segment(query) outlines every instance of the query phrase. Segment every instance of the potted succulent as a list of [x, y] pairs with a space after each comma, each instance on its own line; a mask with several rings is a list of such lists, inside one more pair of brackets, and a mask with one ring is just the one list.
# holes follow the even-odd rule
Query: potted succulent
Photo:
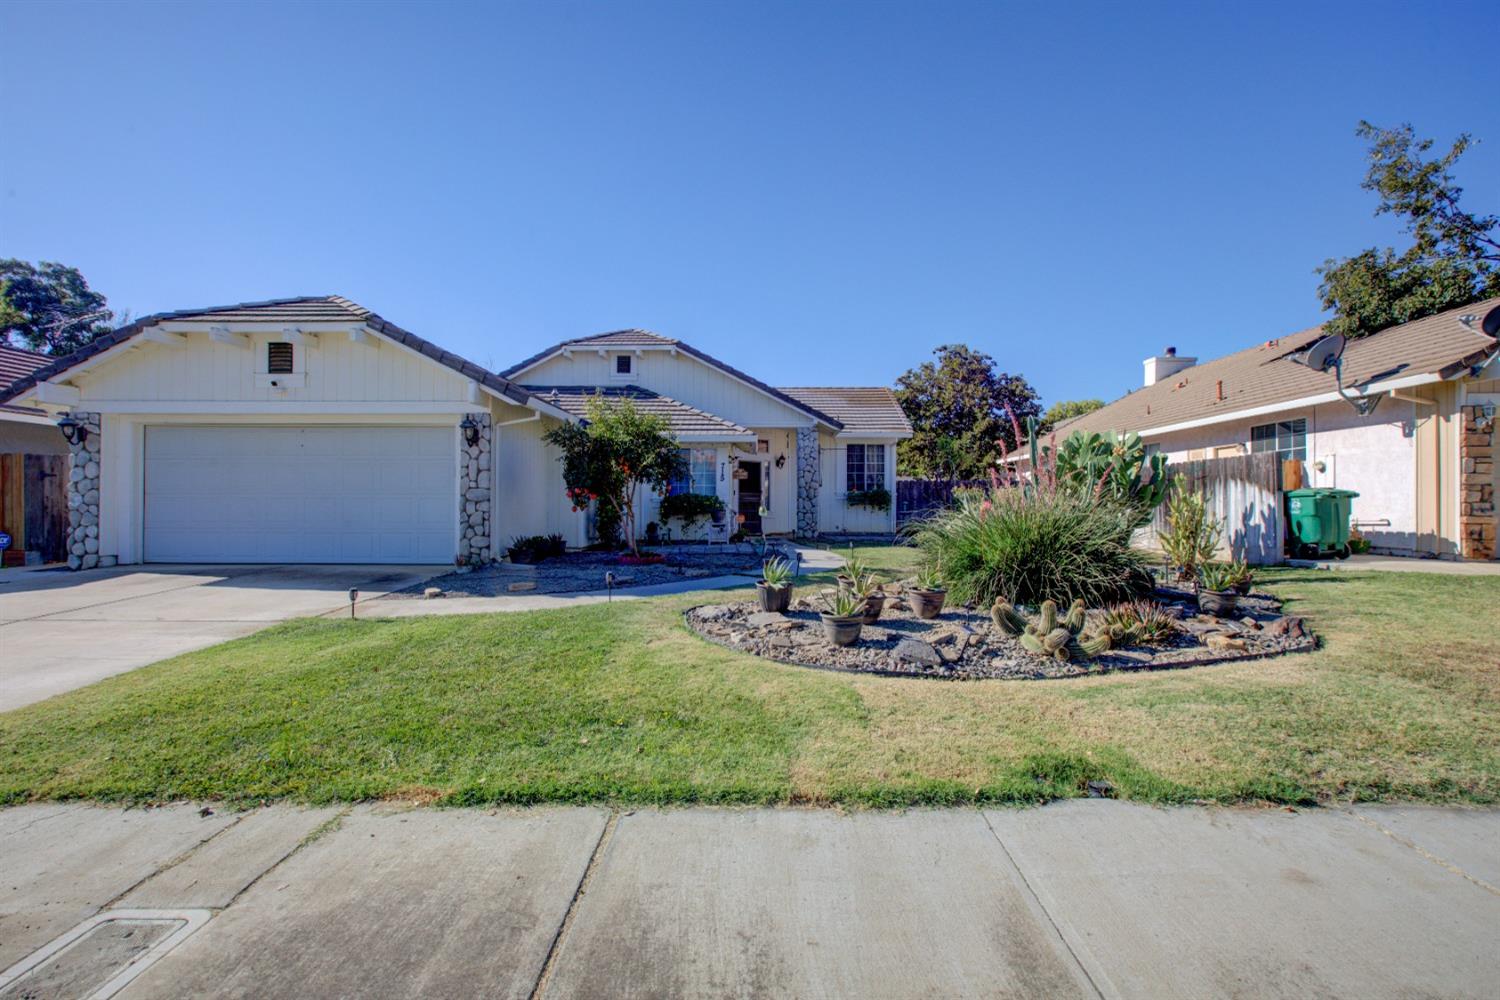
[[1241, 597], [1249, 594], [1253, 581], [1253, 575], [1247, 564], [1242, 560], [1237, 560], [1229, 566], [1233, 577], [1231, 588]]
[[789, 608], [793, 590], [792, 582], [793, 576], [791, 564], [785, 559], [778, 556], [764, 562], [761, 580], [757, 582], [757, 595], [761, 611], [785, 613]]
[[946, 590], [939, 571], [931, 565], [920, 568], [914, 586], [908, 589], [906, 593], [908, 604], [913, 612], [919, 618], [928, 620], [937, 618], [942, 612], [946, 597]]
[[1235, 589], [1236, 577], [1234, 568], [1230, 564], [1216, 563], [1206, 563], [1199, 568], [1199, 586], [1197, 598], [1200, 611], [1219, 617], [1230, 617], [1235, 610], [1239, 595]]
[[834, 591], [824, 591], [823, 598], [827, 610], [819, 612], [825, 636], [833, 646], [849, 646], [858, 640], [863, 625], [864, 603], [847, 588]]
[[868, 625], [873, 625], [880, 617], [886, 601], [882, 583], [871, 573], [865, 573], [852, 580], [847, 590], [863, 602], [862, 623]]
[[864, 576], [869, 575], [869, 567], [852, 551], [854, 546], [850, 545], [848, 554], [845, 558], [845, 565], [843, 570], [836, 574], [836, 579], [841, 590], [851, 589], [855, 581]]

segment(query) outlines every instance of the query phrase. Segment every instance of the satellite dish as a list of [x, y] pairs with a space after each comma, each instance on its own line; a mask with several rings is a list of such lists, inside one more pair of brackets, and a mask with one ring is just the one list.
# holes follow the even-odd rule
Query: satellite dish
[[1484, 333], [1492, 337], [1500, 337], [1500, 305], [1486, 313], [1482, 321], [1482, 328]]
[[1337, 363], [1341, 357], [1346, 343], [1344, 335], [1334, 334], [1325, 337], [1313, 344], [1299, 359], [1302, 364], [1317, 371], [1326, 371]]

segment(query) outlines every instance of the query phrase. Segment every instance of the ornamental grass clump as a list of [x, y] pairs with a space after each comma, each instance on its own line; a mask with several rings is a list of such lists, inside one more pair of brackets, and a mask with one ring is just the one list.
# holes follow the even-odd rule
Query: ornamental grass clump
[[1067, 601], [1080, 596], [1092, 607], [1127, 599], [1150, 587], [1139, 555], [1130, 549], [1131, 536], [1139, 515], [1138, 508], [1110, 497], [1038, 484], [1009, 488], [994, 483], [990, 489], [965, 493], [954, 508], [940, 512], [914, 529], [914, 539], [933, 564], [941, 565], [949, 592], [956, 601], [987, 606], [1000, 598], [1012, 604], [1036, 606], [1045, 600]]

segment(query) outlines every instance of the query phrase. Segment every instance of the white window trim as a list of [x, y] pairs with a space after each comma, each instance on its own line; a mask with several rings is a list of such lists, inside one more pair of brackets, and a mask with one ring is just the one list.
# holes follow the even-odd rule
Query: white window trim
[[[617, 354], [609, 356], [609, 375], [612, 380], [623, 381], [629, 381], [635, 378], [638, 373], [636, 369], [636, 356], [632, 354]], [[617, 370], [618, 360], [623, 357], [629, 361], [630, 371], [621, 373]]]

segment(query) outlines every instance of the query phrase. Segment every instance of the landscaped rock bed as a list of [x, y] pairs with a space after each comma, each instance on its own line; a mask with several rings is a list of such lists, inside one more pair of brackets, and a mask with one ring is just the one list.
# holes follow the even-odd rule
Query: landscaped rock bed
[[498, 564], [466, 572], [449, 573], [390, 596], [402, 598], [424, 598], [428, 589], [436, 588], [446, 597], [491, 597], [519, 593], [542, 594], [572, 593], [605, 589], [607, 572], [614, 573], [616, 588], [648, 586], [723, 575], [758, 574], [761, 560], [752, 546], [716, 546], [713, 550], [691, 545], [672, 545], [650, 550], [665, 555], [664, 563], [624, 565], [619, 552], [573, 552], [544, 560], [534, 565]]
[[[947, 609], [934, 621], [915, 618], [898, 593], [889, 597], [878, 624], [864, 626], [854, 646], [836, 647], [825, 639], [816, 605], [802, 597], [795, 598], [787, 615], [763, 612], [753, 603], [696, 606], [685, 613], [686, 624], [704, 638], [740, 651], [794, 665], [893, 675], [915, 675], [946, 679], [1037, 679], [1080, 676], [1114, 671], [1169, 669], [1312, 650], [1317, 641], [1301, 617], [1282, 615], [1279, 601], [1263, 593], [1241, 597], [1233, 620], [1199, 614], [1193, 594], [1162, 588], [1155, 597], [1177, 619], [1171, 639], [1163, 645], [1115, 648], [1086, 661], [1065, 662], [1028, 653], [1017, 639], [996, 628], [988, 613], [966, 608]], [[1089, 611], [1091, 625], [1101, 612]]]

